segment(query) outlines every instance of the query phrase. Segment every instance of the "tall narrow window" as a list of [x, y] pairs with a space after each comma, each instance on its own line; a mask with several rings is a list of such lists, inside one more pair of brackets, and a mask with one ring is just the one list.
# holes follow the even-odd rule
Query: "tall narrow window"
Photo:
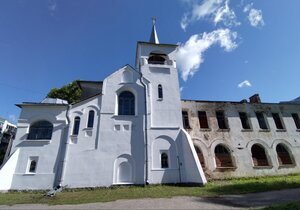
[[205, 111], [198, 111], [198, 116], [199, 120], [200, 128], [209, 128], [207, 116]]
[[162, 86], [160, 83], [158, 86], [158, 97], [159, 99], [163, 99], [163, 91]]
[[265, 149], [261, 146], [257, 144], [254, 144], [251, 148], [252, 158], [254, 166], [267, 166], [269, 165], [267, 157], [265, 151]]
[[297, 129], [300, 129], [300, 122], [299, 115], [296, 113], [292, 113], [292, 117], [295, 123], [295, 125]]
[[30, 126], [29, 133], [27, 139], [33, 140], [42, 139], [51, 139], [53, 130], [53, 124], [47, 121], [40, 121], [36, 122], [31, 125]]
[[121, 93], [120, 92], [118, 99], [118, 114], [121, 115], [135, 115], [135, 98], [134, 94], [129, 91], [125, 91]]
[[216, 111], [216, 115], [218, 123], [219, 128], [222, 129], [228, 129], [228, 128], [225, 117], [224, 111]]
[[277, 129], [284, 129], [282, 122], [278, 113], [272, 113], [272, 116], [275, 123]]
[[184, 127], [186, 129], [190, 129], [189, 120], [188, 116], [188, 112], [186, 111], [182, 111], [183, 128]]
[[268, 129], [264, 116], [265, 115], [261, 112], [256, 112], [257, 119], [259, 124], [260, 129]]
[[74, 118], [73, 133], [71, 134], [75, 135], [78, 135], [79, 134], [80, 120], [80, 116], [79, 118], [78, 116]]
[[243, 112], [239, 112], [239, 114], [241, 122], [243, 129], [250, 129], [249, 119], [248, 118], [247, 113]]
[[169, 166], [168, 160], [168, 156], [165, 152], [161, 154], [161, 168], [168, 168]]
[[288, 165], [293, 163], [289, 153], [283, 144], [278, 144], [276, 147], [277, 156], [279, 164], [280, 165]]
[[91, 111], [90, 109], [88, 117], [88, 122], [87, 127], [89, 128], [93, 128], [94, 122], [94, 117], [95, 113], [92, 109]]
[[215, 147], [215, 156], [216, 166], [219, 167], [233, 167], [233, 165], [231, 155], [228, 149], [225, 147], [221, 145], [219, 145]]

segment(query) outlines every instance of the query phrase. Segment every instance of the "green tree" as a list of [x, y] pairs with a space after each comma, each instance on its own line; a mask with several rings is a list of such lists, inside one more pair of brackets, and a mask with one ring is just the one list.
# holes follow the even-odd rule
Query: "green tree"
[[72, 82], [71, 83], [60, 88], [55, 88], [51, 89], [49, 93], [48, 92], [47, 97], [52, 98], [57, 98], [65, 100], [69, 101], [67, 102], [70, 103], [75, 103], [80, 101], [80, 99], [82, 91], [79, 87], [77, 83], [77, 80], [76, 80]]

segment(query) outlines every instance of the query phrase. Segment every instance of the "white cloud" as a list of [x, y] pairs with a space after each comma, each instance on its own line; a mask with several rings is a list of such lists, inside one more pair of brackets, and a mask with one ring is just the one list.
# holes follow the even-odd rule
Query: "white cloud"
[[260, 27], [264, 26], [265, 23], [264, 22], [262, 12], [261, 10], [255, 9], [253, 8], [253, 4], [249, 4], [247, 5], [246, 5], [243, 11], [246, 13], [249, 12], [248, 16], [247, 17], [251, 25], [251, 26], [256, 27]]
[[204, 0], [200, 3], [198, 4], [197, 0], [192, 0], [188, 1], [183, 1], [186, 3], [191, 7], [191, 11], [184, 14], [181, 20], [180, 24], [182, 29], [185, 30], [188, 25], [192, 22], [197, 21], [204, 18], [207, 18], [211, 20], [216, 24], [217, 24], [221, 22], [226, 26], [239, 25], [240, 23], [236, 20], [236, 16], [234, 11], [229, 7], [229, 1], [231, 0]]
[[208, 33], [198, 34], [191, 36], [187, 42], [179, 46], [177, 53], [177, 64], [183, 80], [186, 81], [190, 75], [191, 78], [199, 69], [202, 62], [204, 62], [203, 53], [213, 45], [218, 43], [225, 51], [229, 51], [234, 50], [237, 46], [235, 40], [237, 37], [237, 33], [232, 31], [228, 29], [219, 29]]
[[247, 80], [244, 81], [238, 84], [238, 86], [239, 88], [250, 87], [252, 86], [250, 82]]
[[52, 17], [56, 11], [57, 7], [57, 4], [55, 0], [48, 0], [48, 9], [51, 15]]

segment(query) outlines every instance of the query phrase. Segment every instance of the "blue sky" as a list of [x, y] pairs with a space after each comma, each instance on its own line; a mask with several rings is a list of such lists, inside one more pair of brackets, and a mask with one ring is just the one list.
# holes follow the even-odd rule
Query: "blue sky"
[[149, 41], [153, 15], [157, 18], [156, 25], [160, 43], [179, 44], [178, 63], [182, 99], [239, 101], [259, 92], [263, 102], [276, 102], [290, 100], [300, 96], [299, 86], [300, 70], [300, 46], [299, 42], [300, 32], [299, 22], [300, 18], [300, 0], [280, 0], [153, 0], [149, 1], [143, 0], [41, 0], [0, 0], [0, 71], [1, 103], [0, 116], [15, 121], [19, 116], [20, 110], [14, 104], [26, 101], [40, 102], [53, 87], [60, 87], [76, 79], [87, 80], [101, 80], [125, 64], [134, 65], [136, 41]]

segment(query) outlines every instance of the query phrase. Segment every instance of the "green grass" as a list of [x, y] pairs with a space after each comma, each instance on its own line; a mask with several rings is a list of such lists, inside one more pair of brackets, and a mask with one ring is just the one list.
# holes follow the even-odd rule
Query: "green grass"
[[259, 210], [300, 210], [300, 201], [295, 201], [297, 202], [291, 202], [284, 204], [277, 205], [263, 208]]
[[164, 185], [151, 185], [143, 187], [139, 186], [118, 187], [106, 188], [80, 189], [68, 189], [58, 194], [54, 197], [45, 197], [46, 191], [28, 191], [0, 193], [0, 205], [26, 204], [31, 203], [38, 203], [54, 205], [59, 204], [76, 204], [98, 202], [106, 202], [121, 199], [148, 198], [167, 198], [175, 196], [214, 196], [230, 194], [242, 194], [246, 193], [267, 191], [294, 188], [300, 188], [300, 174], [295, 174], [291, 175], [266, 177], [246, 178], [210, 181], [206, 186], [197, 187], [178, 186]]

